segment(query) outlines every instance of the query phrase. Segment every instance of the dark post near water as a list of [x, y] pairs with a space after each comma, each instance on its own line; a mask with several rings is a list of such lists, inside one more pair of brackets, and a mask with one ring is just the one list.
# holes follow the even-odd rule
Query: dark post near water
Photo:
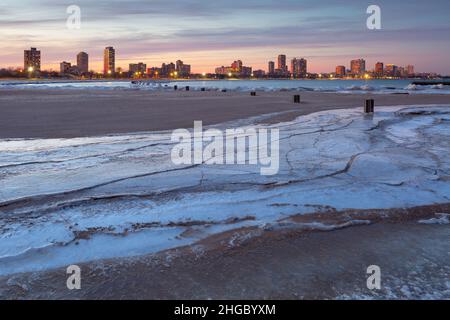
[[205, 91], [205, 88], [201, 88], [201, 91]]
[[252, 91], [251, 94], [251, 96], [256, 96], [256, 92]]
[[294, 103], [300, 103], [301, 101], [300, 95], [294, 95]]
[[186, 86], [185, 89], [186, 91], [190, 91], [190, 87], [188, 86]]
[[176, 84], [174, 87], [175, 92], [178, 88], [178, 86]]
[[369, 113], [374, 113], [374, 105], [375, 107], [374, 99], [368, 99], [365, 101], [364, 112], [364, 113], [368, 114]]

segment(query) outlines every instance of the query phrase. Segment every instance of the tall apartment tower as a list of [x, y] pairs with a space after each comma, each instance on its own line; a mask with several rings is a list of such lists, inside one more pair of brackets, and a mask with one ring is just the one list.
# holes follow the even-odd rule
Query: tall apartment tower
[[384, 63], [382, 62], [377, 62], [375, 66], [375, 74], [378, 76], [383, 76], [384, 74]]
[[77, 67], [80, 73], [88, 73], [89, 71], [89, 58], [88, 54], [84, 52], [80, 52], [77, 56]]
[[104, 74], [114, 74], [115, 72], [115, 49], [112, 47], [106, 47], [104, 51]]
[[336, 67], [336, 71], [335, 73], [336, 77], [344, 77], [346, 74], [346, 70], [345, 66], [338, 66]]
[[286, 55], [282, 55], [284, 54], [278, 56], [278, 69], [283, 72], [287, 72], [288, 70], [288, 68], [286, 62]]
[[271, 61], [269, 61], [268, 66], [268, 74], [270, 75], [274, 75], [275, 73], [275, 62]]
[[41, 70], [41, 52], [35, 48], [31, 48], [30, 50], [25, 50], [24, 53], [24, 69], [25, 71], [36, 72], [40, 72]]
[[307, 76], [307, 60], [303, 58], [299, 59], [295, 58], [291, 60], [291, 72], [294, 78], [306, 78]]
[[351, 63], [351, 72], [353, 75], [357, 75], [362, 76], [366, 71], [366, 63], [364, 59], [359, 59], [355, 60], [352, 60]]

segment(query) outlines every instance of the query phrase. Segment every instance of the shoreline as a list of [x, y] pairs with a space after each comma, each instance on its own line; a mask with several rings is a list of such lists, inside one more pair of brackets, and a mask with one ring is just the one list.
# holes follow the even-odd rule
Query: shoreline
[[362, 108], [365, 98], [375, 98], [376, 106], [450, 104], [450, 95], [427, 94], [413, 95], [378, 94], [354, 94], [311, 92], [301, 92], [302, 104], [294, 104], [292, 100], [293, 92], [258, 92], [257, 97], [250, 97], [249, 93], [227, 92], [151, 92], [128, 90], [83, 90], [73, 89], [69, 90], [47, 89], [37, 90], [5, 89], [0, 91], [0, 139], [33, 138], [69, 138], [98, 136], [114, 134], [172, 130], [182, 128], [191, 128], [195, 120], [202, 120], [204, 125], [212, 125], [269, 114], [281, 113], [269, 123], [289, 121], [299, 116], [326, 110], [356, 108]]

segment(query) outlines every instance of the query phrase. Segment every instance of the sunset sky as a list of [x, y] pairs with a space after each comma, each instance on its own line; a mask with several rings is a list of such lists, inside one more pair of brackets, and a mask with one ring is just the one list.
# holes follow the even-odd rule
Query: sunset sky
[[[374, 1], [352, 0], [179, 0], [69, 0], [1, 0], [0, 5], [0, 67], [23, 66], [23, 49], [37, 46], [42, 52], [43, 69], [52, 68], [58, 70], [61, 60], [76, 62], [76, 54], [82, 50], [90, 54], [91, 69], [101, 70], [103, 47], [115, 46], [117, 55], [117, 65], [127, 69], [130, 62], [145, 62], [150, 67], [180, 59], [192, 65], [193, 72], [212, 72], [216, 66], [229, 65], [234, 59], [242, 59], [245, 65], [266, 70], [268, 60], [275, 60], [278, 54], [285, 53], [289, 60], [293, 57], [304, 57], [308, 59], [310, 72], [332, 72], [337, 64], [349, 66], [350, 59], [364, 57], [370, 70], [376, 61], [401, 65], [414, 64], [418, 72], [437, 72], [450, 75], [450, 0], [406, 1], [378, 0]], [[382, 10], [382, 30], [373, 31], [366, 28], [366, 9], [371, 4], [378, 4]], [[66, 8], [70, 5], [78, 5], [81, 9], [82, 21], [81, 30], [70, 30], [66, 28]]]

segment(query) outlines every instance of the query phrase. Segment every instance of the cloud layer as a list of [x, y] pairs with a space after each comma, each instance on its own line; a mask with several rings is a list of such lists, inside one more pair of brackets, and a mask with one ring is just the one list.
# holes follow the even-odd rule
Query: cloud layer
[[[340, 1], [336, 0], [238, 0], [145, 0], [95, 0], [43, 0], [3, 0], [0, 6], [0, 33], [4, 47], [0, 53], [0, 67], [20, 65], [24, 49], [31, 46], [39, 47], [43, 52], [44, 66], [56, 68], [61, 60], [73, 60], [78, 51], [90, 52], [93, 67], [100, 68], [103, 47], [111, 45], [116, 47], [118, 54], [118, 64], [124, 66], [133, 61], [143, 61], [151, 65], [180, 58], [192, 64], [195, 72], [211, 71], [215, 66], [227, 64], [240, 57], [247, 64], [264, 69], [268, 60], [272, 60], [280, 53], [309, 58], [311, 70], [319, 72], [332, 70], [336, 64], [348, 64], [350, 59], [357, 57], [367, 57], [370, 66], [378, 60], [399, 64], [416, 64], [418, 71], [431, 71], [450, 73], [450, 60], [447, 56], [450, 48], [450, 23], [448, 17], [450, 2], [446, 0], [412, 1], [401, 3], [384, 0], [377, 1], [382, 10], [382, 31], [371, 31], [366, 28], [366, 9], [369, 4], [359, 0]], [[80, 6], [82, 15], [82, 29], [69, 31], [65, 26], [67, 17], [66, 8], [74, 4]]]

